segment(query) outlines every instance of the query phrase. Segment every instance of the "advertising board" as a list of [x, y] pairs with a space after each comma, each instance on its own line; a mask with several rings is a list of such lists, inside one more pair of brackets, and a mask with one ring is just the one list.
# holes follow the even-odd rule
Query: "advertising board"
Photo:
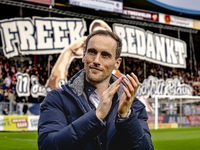
[[69, 0], [69, 4], [72, 5], [84, 7], [91, 8], [98, 10], [108, 11], [111, 12], [118, 13], [122, 13], [123, 5], [123, 0]]
[[0, 131], [25, 131], [23, 130], [28, 131], [37, 131], [38, 127], [38, 124], [39, 116], [0, 116]]
[[159, 23], [163, 23], [164, 24], [177, 26], [189, 28], [193, 28], [193, 19], [186, 18], [182, 17], [175, 16], [167, 14], [159, 13]]
[[124, 7], [123, 10], [123, 14], [121, 15], [122, 17], [134, 19], [147, 21], [158, 22], [159, 16], [159, 14], [155, 12], [146, 11], [132, 8]]

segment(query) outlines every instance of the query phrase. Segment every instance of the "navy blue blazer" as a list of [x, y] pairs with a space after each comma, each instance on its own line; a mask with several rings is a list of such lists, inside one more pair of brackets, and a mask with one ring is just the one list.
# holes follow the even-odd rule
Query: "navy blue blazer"
[[[154, 150], [153, 146], [150, 133], [147, 122], [147, 118], [148, 119], [144, 104], [135, 98], [131, 108], [132, 112], [129, 118], [121, 120], [119, 119], [117, 114], [119, 102], [119, 100], [123, 92], [122, 85], [115, 95], [113, 100], [111, 109], [105, 121], [101, 121], [97, 118], [95, 113], [95, 109], [91, 109], [87, 101], [87, 96], [88, 92], [93, 92], [95, 89], [95, 87], [85, 87], [84, 83], [85, 75], [85, 71], [81, 70], [65, 85], [60, 89], [53, 90], [48, 93], [41, 105], [41, 112], [39, 120], [38, 129], [38, 146], [40, 150], [96, 150], [100, 149], [113, 150], [122, 150], [126, 149], [137, 150]], [[114, 82], [118, 78], [112, 75], [110, 83]]]

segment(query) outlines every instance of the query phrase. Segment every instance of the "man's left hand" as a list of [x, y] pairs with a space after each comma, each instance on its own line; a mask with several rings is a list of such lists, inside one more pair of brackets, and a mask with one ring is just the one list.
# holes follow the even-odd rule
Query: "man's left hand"
[[126, 118], [130, 110], [131, 106], [133, 102], [138, 88], [140, 84], [140, 83], [137, 77], [134, 73], [131, 73], [131, 75], [126, 75], [126, 76], [129, 80], [128, 82], [125, 78], [124, 81], [127, 86], [128, 87], [123, 86], [124, 93], [123, 94], [121, 98], [120, 99], [118, 110], [118, 113], [121, 118]]

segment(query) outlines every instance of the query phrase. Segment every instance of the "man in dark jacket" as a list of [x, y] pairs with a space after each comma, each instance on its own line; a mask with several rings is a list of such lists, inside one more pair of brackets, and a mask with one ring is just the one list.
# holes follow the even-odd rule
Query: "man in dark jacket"
[[62, 89], [57, 89], [48, 93], [41, 106], [41, 113], [39, 121], [38, 134], [38, 146], [40, 150], [104, 150], [129, 150], [154, 150], [153, 146], [147, 122], [146, 122], [148, 118], [146, 113], [145, 106], [135, 97], [137, 89], [140, 84], [137, 77], [132, 73], [130, 75], [126, 75], [126, 79], [122, 77], [118, 78], [112, 75], [112, 71], [119, 68], [121, 61], [120, 55], [122, 47], [122, 43], [119, 37], [115, 34], [109, 31], [103, 30], [96, 30], [86, 38], [86, 46], [83, 57], [84, 69], [79, 72], [62, 87]]

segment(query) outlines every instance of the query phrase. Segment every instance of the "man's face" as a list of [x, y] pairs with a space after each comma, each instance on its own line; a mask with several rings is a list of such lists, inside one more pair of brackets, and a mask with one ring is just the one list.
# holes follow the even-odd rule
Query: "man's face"
[[86, 72], [86, 80], [91, 83], [95, 84], [96, 83], [109, 82], [111, 74], [114, 69], [118, 69], [119, 66], [121, 62], [121, 58], [115, 59], [116, 53], [117, 42], [112, 38], [107, 36], [101, 35], [96, 35], [92, 37], [91, 38], [88, 43], [87, 49], [84, 53], [83, 58], [84, 67]]

